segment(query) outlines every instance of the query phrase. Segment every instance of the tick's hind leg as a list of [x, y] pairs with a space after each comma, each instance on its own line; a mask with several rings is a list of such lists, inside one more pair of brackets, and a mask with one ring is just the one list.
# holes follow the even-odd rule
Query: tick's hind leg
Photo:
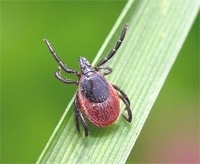
[[87, 124], [80, 110], [79, 104], [78, 101], [78, 96], [76, 93], [76, 97], [74, 103], [74, 109], [75, 117], [76, 127], [79, 133], [80, 133], [79, 120], [80, 119], [83, 126], [85, 133], [86, 138], [89, 134], [89, 133], [88, 129]]
[[120, 95], [119, 96], [122, 101], [123, 101], [126, 106], [125, 110], [127, 110], [128, 116], [128, 117], [123, 114], [121, 115], [129, 122], [133, 121], [132, 120], [132, 112], [130, 108], [130, 102], [127, 96], [124, 91], [119, 88], [118, 86], [114, 85], [113, 86], [116, 90], [120, 92]]
[[120, 94], [125, 98], [123, 99], [127, 99], [126, 100], [130, 106], [130, 102], [129, 99], [123, 90], [119, 87], [115, 85], [112, 86], [116, 89], [116, 90], [120, 92]]
[[130, 106], [125, 98], [121, 95], [119, 95], [120, 99], [123, 101], [126, 106], [125, 110], [127, 110], [128, 116], [128, 117], [123, 114], [121, 115], [129, 122], [133, 121], [132, 120], [132, 113], [130, 107]]

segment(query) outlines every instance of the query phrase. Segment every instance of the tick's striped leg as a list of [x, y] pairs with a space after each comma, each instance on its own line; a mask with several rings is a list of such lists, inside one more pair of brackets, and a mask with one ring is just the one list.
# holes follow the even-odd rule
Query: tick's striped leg
[[80, 73], [78, 71], [74, 70], [71, 69], [66, 66], [59, 58], [57, 54], [50, 43], [47, 39], [44, 39], [44, 41], [49, 49], [54, 58], [58, 63], [59, 65], [65, 72], [70, 73], [77, 74], [75, 75], [80, 76]]
[[120, 93], [123, 97], [125, 100], [126, 98], [126, 100], [130, 106], [130, 102], [129, 99], [124, 91], [119, 87], [115, 85], [112, 85], [116, 90], [120, 92]]
[[130, 102], [127, 96], [124, 91], [119, 88], [118, 86], [114, 85], [112, 85], [116, 90], [120, 92], [120, 95], [119, 96], [122, 101], [123, 101], [126, 106], [125, 110], [127, 110], [128, 116], [127, 118], [126, 116], [122, 114], [123, 117], [129, 122], [133, 121], [132, 120], [132, 112], [130, 108]]
[[[77, 102], [78, 104], [77, 99], [77, 98], [75, 98], [74, 103], [74, 109], [75, 119], [76, 127], [79, 133], [80, 133], [79, 119], [79, 115], [78, 106]], [[75, 96], [77, 97], [77, 95]]]
[[67, 79], [63, 77], [62, 78], [61, 72], [61, 68], [59, 67], [57, 71], [55, 73], [56, 78], [62, 82], [66, 83], [67, 84], [74, 84], [78, 85], [79, 82], [78, 81], [70, 80], [72, 79]]
[[119, 47], [120, 47], [122, 42], [124, 39], [126, 32], [128, 28], [128, 24], [126, 24], [123, 29], [121, 33], [121, 35], [114, 48], [114, 49], [111, 50], [107, 57], [103, 58], [97, 65], [98, 68], [100, 66], [107, 62], [110, 58], [112, 58], [117, 51]]
[[119, 95], [120, 99], [123, 101], [126, 106], [125, 110], [127, 110], [128, 116], [128, 117], [123, 114], [121, 115], [129, 122], [133, 121], [132, 120], [132, 112], [130, 108], [130, 106], [126, 99], [121, 95]]
[[88, 128], [85, 120], [80, 110], [79, 104], [78, 101], [78, 96], [77, 93], [74, 101], [74, 105], [75, 119], [77, 129], [80, 134], [79, 119], [80, 119], [83, 126], [85, 133], [86, 138], [89, 134]]
[[110, 67], [104, 66], [98, 66], [100, 67], [95, 67], [96, 72], [97, 71], [102, 70], [106, 71], [104, 72], [103, 73], [104, 76], [109, 74], [113, 71], [112, 70]]

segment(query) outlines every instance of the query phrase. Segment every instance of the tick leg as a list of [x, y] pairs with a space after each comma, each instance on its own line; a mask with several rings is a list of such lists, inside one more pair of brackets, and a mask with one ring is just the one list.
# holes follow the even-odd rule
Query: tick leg
[[121, 95], [119, 95], [120, 99], [123, 101], [126, 106], [125, 110], [127, 110], [128, 116], [127, 118], [126, 116], [122, 114], [123, 117], [129, 122], [133, 121], [132, 120], [132, 112], [130, 108], [130, 102], [127, 96], [124, 91], [119, 88], [118, 86], [114, 85], [113, 86], [116, 90], [120, 92]]
[[97, 66], [98, 67], [102, 65], [107, 62], [110, 58], [112, 58], [117, 51], [121, 45], [121, 44], [124, 39], [126, 32], [128, 28], [128, 24], [125, 24], [125, 25], [121, 33], [121, 35], [114, 48], [114, 49], [111, 50], [109, 54], [98, 63]]
[[119, 95], [120, 99], [123, 101], [126, 106], [126, 109], [124, 110], [127, 110], [128, 116], [127, 118], [123, 113], [122, 116], [129, 122], [133, 121], [132, 120], [132, 113], [130, 107], [130, 106], [125, 98], [121, 95]]
[[66, 83], [67, 84], [77, 84], [77, 86], [79, 82], [77, 81], [76, 81], [69, 79], [65, 79], [67, 78], [62, 77], [61, 72], [61, 68], [59, 67], [57, 71], [55, 73], [56, 78], [62, 82]]
[[78, 102], [78, 96], [76, 93], [76, 99], [75, 97], [74, 105], [75, 119], [77, 129], [80, 134], [79, 119], [80, 119], [83, 126], [85, 133], [86, 138], [89, 134], [88, 128], [85, 120], [80, 110], [80, 108]]
[[112, 85], [116, 90], [120, 92], [121, 95], [125, 98], [129, 105], [130, 105], [130, 103], [129, 99], [123, 90], [119, 87], [115, 85]]
[[59, 58], [57, 54], [50, 43], [47, 39], [44, 39], [44, 41], [49, 49], [54, 58], [58, 63], [59, 65], [65, 72], [70, 73], [77, 74], [75, 75], [80, 76], [80, 73], [78, 71], [74, 70], [71, 69], [66, 66]]
[[104, 76], [109, 74], [113, 71], [112, 70], [110, 67], [104, 66], [98, 66], [100, 67], [95, 67], [96, 72], [97, 71], [101, 70], [101, 69], [105, 71], [103, 74]]

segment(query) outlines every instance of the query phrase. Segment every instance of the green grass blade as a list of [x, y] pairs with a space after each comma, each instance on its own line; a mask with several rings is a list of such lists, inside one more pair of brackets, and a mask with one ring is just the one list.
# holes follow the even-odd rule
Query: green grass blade
[[[113, 84], [117, 84], [126, 92], [129, 97], [133, 114], [133, 120], [131, 124], [128, 123], [120, 116], [116, 123], [111, 126], [104, 128], [100, 128], [89, 124], [90, 137], [85, 138], [82, 128], [80, 136], [76, 131], [72, 106], [72, 99], [51, 137], [37, 162], [38, 163], [87, 163], [125, 163], [126, 160], [147, 118], [150, 111], [177, 56], [197, 14], [199, 9], [199, 0], [155, 0], [153, 1], [128, 1], [119, 18], [105, 41], [93, 63], [95, 63], [112, 49], [120, 34], [122, 28], [127, 21], [130, 25], [125, 40], [121, 47], [114, 58], [106, 64], [110, 66], [114, 71], [108, 78]], [[125, 107], [122, 103], [122, 109]]]

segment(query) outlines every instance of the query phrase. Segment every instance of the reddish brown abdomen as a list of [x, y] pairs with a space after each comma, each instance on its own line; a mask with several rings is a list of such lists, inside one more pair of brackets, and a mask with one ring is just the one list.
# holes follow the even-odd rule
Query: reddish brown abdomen
[[95, 125], [98, 126], [107, 126], [115, 122], [117, 119], [119, 115], [120, 109], [119, 98], [115, 90], [111, 84], [107, 82], [106, 82], [108, 89], [108, 95], [107, 99], [102, 102], [95, 102], [88, 99], [86, 97], [83, 93], [82, 95], [81, 89], [79, 87], [78, 96], [79, 105], [81, 109], [81, 110], [86, 116], [89, 120], [91, 122]]

